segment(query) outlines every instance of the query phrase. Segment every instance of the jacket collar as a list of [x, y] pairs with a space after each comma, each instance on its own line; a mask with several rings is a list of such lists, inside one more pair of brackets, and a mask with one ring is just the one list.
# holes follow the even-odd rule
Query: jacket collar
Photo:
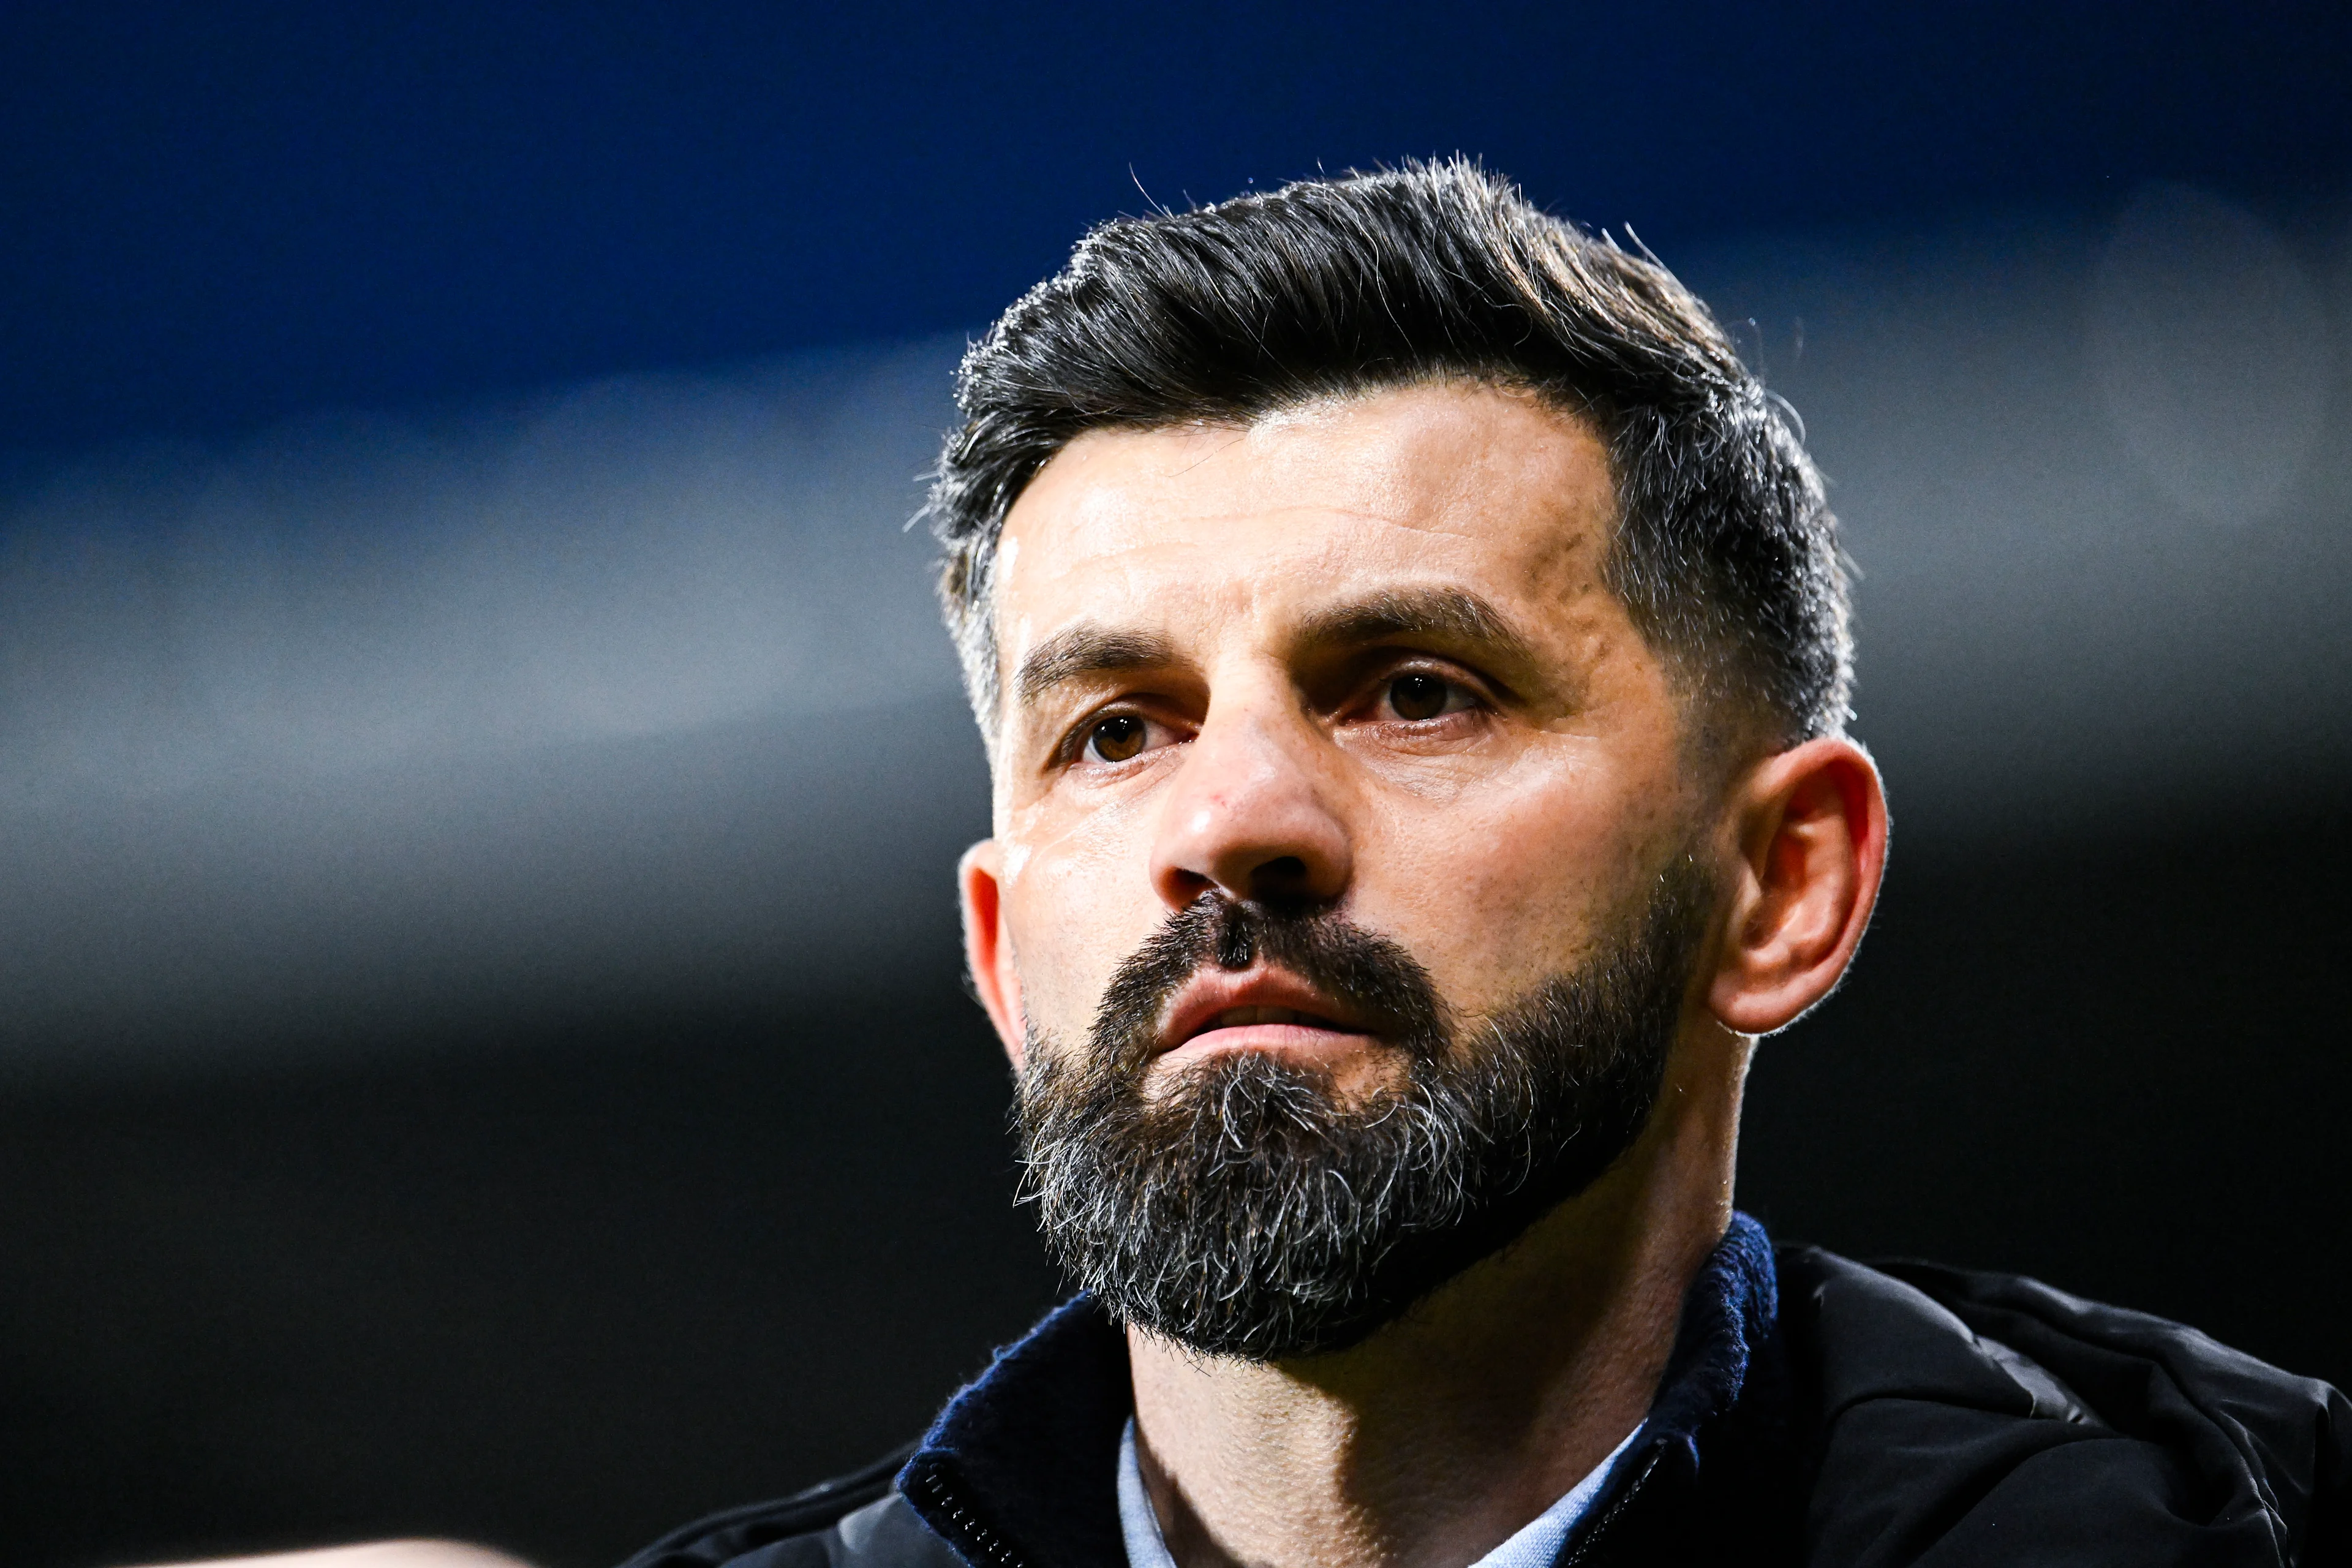
[[1759, 1367], [1759, 1354], [1772, 1337], [1780, 1316], [1778, 1279], [1772, 1246], [1760, 1223], [1738, 1212], [1685, 1295], [1675, 1347], [1647, 1419], [1644, 1447], [1667, 1450], [1695, 1473], [1699, 1467], [1702, 1433], [1740, 1402]]
[[[927, 1523], [976, 1568], [1095, 1568], [1125, 1561], [1115, 1481], [1120, 1433], [1133, 1408], [1125, 1334], [1083, 1293], [1056, 1309], [949, 1403], [898, 1477], [898, 1489]], [[1686, 1293], [1675, 1351], [1634, 1455], [1619, 1466], [1610, 1491], [1595, 1501], [1595, 1515], [1661, 1466], [1696, 1475], [1703, 1433], [1742, 1399], [1759, 1348], [1770, 1337], [1778, 1314], [1778, 1287], [1770, 1243], [1758, 1222], [1738, 1213]]]

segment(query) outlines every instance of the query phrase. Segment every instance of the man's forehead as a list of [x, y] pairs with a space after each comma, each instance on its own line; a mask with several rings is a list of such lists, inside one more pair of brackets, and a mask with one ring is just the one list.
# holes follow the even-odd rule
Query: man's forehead
[[1144, 431], [1098, 430], [1081, 436], [1040, 471], [1008, 517], [996, 574], [1005, 657], [1017, 665], [1024, 648], [1077, 616], [1198, 616], [1280, 600], [1359, 595], [1377, 580], [1408, 583], [1422, 576], [1508, 598], [1531, 591], [1552, 596], [1594, 570], [1613, 508], [1605, 448], [1582, 423], [1523, 395], [1483, 387], [1424, 386], [1318, 404], [1242, 426], [1201, 425]]

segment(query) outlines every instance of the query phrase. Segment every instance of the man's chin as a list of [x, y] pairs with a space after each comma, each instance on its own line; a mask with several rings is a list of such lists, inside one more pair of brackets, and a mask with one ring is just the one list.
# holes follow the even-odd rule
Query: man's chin
[[1125, 1311], [1107, 1300], [1114, 1314], [1149, 1335], [1198, 1355], [1266, 1364], [1310, 1362], [1356, 1352], [1426, 1305], [1487, 1259], [1498, 1256], [1573, 1194], [1528, 1194], [1446, 1230], [1406, 1237], [1346, 1294], [1318, 1301], [1258, 1295], [1223, 1303], [1226, 1310], [1211, 1313], [1164, 1310], [1161, 1303], [1129, 1303]]

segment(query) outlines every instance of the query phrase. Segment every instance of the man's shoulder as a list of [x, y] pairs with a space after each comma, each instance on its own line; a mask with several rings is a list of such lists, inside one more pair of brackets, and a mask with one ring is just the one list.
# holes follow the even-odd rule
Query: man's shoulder
[[629, 1560], [625, 1568], [965, 1568], [961, 1557], [922, 1522], [895, 1489], [893, 1480], [914, 1447], [910, 1445], [863, 1468], [782, 1499], [740, 1507], [699, 1520], [668, 1534]]
[[1818, 1416], [1807, 1527], [1808, 1560], [1818, 1563], [2003, 1562], [2027, 1541], [2044, 1552], [2080, 1543], [2084, 1561], [2110, 1561], [2126, 1545], [2137, 1562], [2352, 1563], [2346, 1509], [2352, 1504], [2352, 1405], [2329, 1384], [2279, 1370], [2177, 1322], [2077, 1298], [2027, 1278], [1901, 1261], [1864, 1265], [1814, 1247], [1780, 1248], [1782, 1325]]

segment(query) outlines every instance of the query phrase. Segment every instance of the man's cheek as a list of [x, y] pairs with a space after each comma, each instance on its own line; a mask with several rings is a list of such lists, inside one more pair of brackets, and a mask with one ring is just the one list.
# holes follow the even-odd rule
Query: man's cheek
[[1034, 920], [1016, 921], [1015, 963], [1022, 981], [1025, 1010], [1031, 1026], [1061, 1038], [1080, 1037], [1090, 1025], [1100, 996], [1122, 952], [1103, 925], [1064, 908], [1040, 912]]
[[1588, 875], [1531, 874], [1527, 865], [1469, 875], [1395, 902], [1380, 913], [1362, 910], [1363, 923], [1411, 951], [1427, 970], [1436, 991], [1460, 1016], [1475, 1017], [1518, 1000], [1543, 981], [1574, 966], [1605, 922], [1607, 914], [1638, 889], [1638, 881], [1616, 873], [1612, 863], [1590, 867]]
[[1143, 850], [1130, 850], [1101, 836], [1071, 834], [1036, 850], [1030, 858], [1012, 901], [1024, 980], [1055, 1014], [1039, 1022], [1066, 1028], [1072, 1014], [1087, 1020], [1117, 963], [1138, 948], [1166, 917], [1151, 890]]
[[1016, 921], [1013, 962], [1020, 983], [1025, 1023], [1032, 1037], [1041, 1035], [1058, 1040], [1066, 1038], [1078, 1014], [1067, 983], [1073, 967], [1068, 954], [1061, 950], [1058, 935], [1048, 928], [1030, 929]]

